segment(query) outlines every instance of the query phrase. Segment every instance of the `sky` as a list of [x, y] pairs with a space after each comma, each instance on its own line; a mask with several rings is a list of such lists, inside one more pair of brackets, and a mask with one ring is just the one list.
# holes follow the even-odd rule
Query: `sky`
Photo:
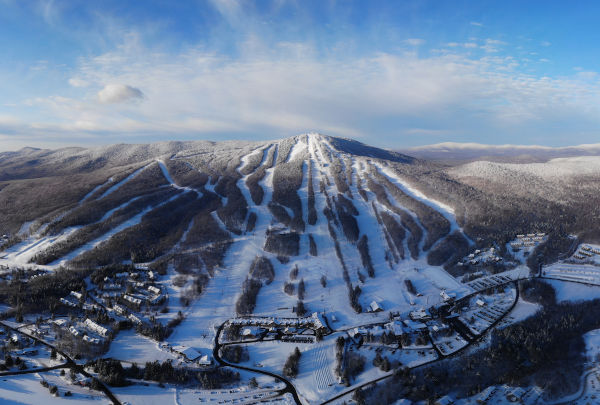
[[29, 147], [54, 148], [74, 145], [89, 146], [116, 143], [143, 143], [173, 140], [277, 139], [308, 132], [353, 138], [379, 147], [400, 148], [445, 142], [561, 146], [600, 142], [600, 31], [597, 27], [600, 2], [463, 0], [447, 1], [407, 0], [398, 1], [286, 0], [261, 1], [213, 0], [101, 0], [0, 0], [0, 151]]

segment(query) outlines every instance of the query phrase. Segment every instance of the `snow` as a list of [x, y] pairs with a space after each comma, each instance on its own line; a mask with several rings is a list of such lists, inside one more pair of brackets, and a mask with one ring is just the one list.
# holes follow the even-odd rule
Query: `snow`
[[[77, 387], [69, 384], [54, 373], [46, 373], [40, 374], [35, 373], [0, 378], [0, 396], [2, 404], [12, 405], [10, 404], [63, 404], [67, 402], [70, 404], [104, 404], [108, 402], [107, 398], [100, 392]], [[40, 375], [50, 383], [58, 386], [61, 397], [56, 397], [50, 394], [48, 388], [43, 387], [40, 383], [41, 380]], [[71, 390], [74, 395], [66, 399], [63, 395], [66, 390]]]
[[571, 301], [573, 302], [600, 298], [600, 286], [590, 286], [582, 284], [565, 281], [546, 279], [545, 281], [555, 288], [557, 302]]
[[30, 259], [34, 257], [37, 253], [41, 252], [56, 243], [60, 242], [68, 237], [81, 227], [70, 227], [65, 229], [56, 235], [52, 235], [39, 238], [36, 236], [31, 236], [24, 241], [17, 244], [6, 249], [0, 257], [0, 264], [7, 265], [16, 265], [22, 267], [29, 267], [50, 268], [53, 266], [43, 266], [29, 265]]
[[568, 281], [575, 281], [589, 284], [600, 285], [600, 266], [581, 264], [557, 263], [542, 269], [542, 276], [555, 279], [562, 279]]
[[503, 319], [499, 325], [499, 327], [507, 326], [510, 324], [519, 322], [528, 318], [536, 314], [539, 310], [543, 309], [541, 305], [537, 303], [532, 303], [519, 298], [518, 302], [510, 313]]
[[589, 362], [596, 362], [600, 353], [600, 329], [596, 329], [586, 333], [583, 336], [586, 348], [586, 354]]
[[335, 339], [330, 337], [320, 342], [311, 344], [295, 343], [287, 343], [275, 341], [266, 341], [255, 344], [244, 344], [248, 349], [250, 360], [242, 364], [248, 367], [281, 374], [285, 361], [297, 346], [302, 354], [300, 358], [299, 375], [292, 381], [300, 396], [309, 404], [321, 402], [324, 398], [330, 397], [346, 388], [336, 383], [333, 371], [335, 363]]
[[146, 337], [139, 335], [133, 330], [120, 331], [117, 337], [111, 343], [109, 350], [104, 356], [106, 358], [113, 358], [137, 364], [142, 367], [145, 362], [157, 360], [161, 361], [170, 360], [177, 360], [177, 357], [168, 351], [160, 348], [158, 343]]
[[148, 164], [148, 165], [142, 167], [138, 169], [124, 179], [119, 182], [104, 192], [101, 196], [97, 198], [98, 200], [102, 199], [116, 191], [125, 184], [134, 178], [151, 165], [152, 164]]
[[427, 196], [410, 184], [402, 179], [393, 171], [389, 168], [382, 165], [376, 162], [370, 162], [378, 168], [379, 172], [386, 176], [390, 181], [408, 195], [439, 212], [450, 224], [450, 234], [456, 230], [460, 230], [471, 245], [474, 242], [463, 232], [461, 227], [457, 223], [455, 215], [454, 208]]
[[165, 179], [169, 182], [171, 186], [177, 189], [187, 191], [191, 191], [196, 193], [198, 197], [202, 197], [202, 193], [199, 191], [190, 187], [183, 187], [176, 184], [172, 178], [166, 166], [162, 160], [157, 160], [157, 162]]
[[107, 181], [95, 187], [80, 200], [79, 205], [83, 204], [86, 201], [95, 193], [100, 189], [106, 185], [112, 183], [114, 180], [111, 176]]
[[531, 163], [527, 164], [505, 163], [496, 163], [484, 161], [478, 161], [470, 163], [450, 169], [450, 173], [463, 177], [468, 176], [480, 177], [495, 181], [509, 177], [513, 177], [519, 174], [533, 176], [549, 181], [568, 181], [569, 178], [577, 176], [597, 175], [600, 174], [600, 157], [596, 156], [579, 156], [581, 157], [560, 158], [556, 158], [544, 163]]

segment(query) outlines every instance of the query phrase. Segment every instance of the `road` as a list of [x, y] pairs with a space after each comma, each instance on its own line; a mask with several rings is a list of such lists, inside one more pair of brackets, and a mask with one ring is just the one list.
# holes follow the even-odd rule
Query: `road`
[[219, 353], [222, 345], [219, 342], [219, 338], [226, 323], [226, 322], [219, 326], [215, 338], [215, 342], [213, 350], [213, 356], [216, 361], [224, 365], [234, 368], [238, 369], [257, 373], [269, 376], [281, 381], [285, 384], [286, 388], [280, 391], [280, 394], [291, 393], [297, 405], [303, 405], [300, 399], [296, 389], [291, 382], [291, 381], [282, 376], [268, 371], [255, 369], [248, 367], [237, 365], [237, 364], [228, 362], [221, 358], [220, 353]]
[[36, 337], [20, 330], [23, 325], [18, 327], [14, 327], [4, 322], [0, 321], [0, 325], [1, 325], [23, 335], [33, 340], [54, 350], [63, 357], [67, 362], [60, 367], [68, 367], [90, 379], [97, 381], [101, 390], [111, 401], [115, 405], [122, 405], [120, 401], [117, 398], [104, 383], [86, 371], [83, 366], [78, 364], [68, 355], [66, 353], [50, 343]]
[[[441, 358], [437, 358], [428, 362], [409, 368], [411, 370], [424, 367], [444, 359], [455, 357], [468, 348], [479, 341], [503, 319], [512, 311], [517, 303], [519, 298], [518, 281], [513, 281], [516, 289], [516, 294], [515, 299], [510, 308], [500, 317], [495, 321], [482, 333], [474, 338], [473, 340], [469, 341], [467, 345], [448, 355], [442, 355]], [[388, 374], [373, 380], [367, 382], [343, 392], [321, 403], [321, 405], [325, 405], [333, 402], [343, 397], [352, 393], [357, 390], [378, 382], [385, 380], [394, 375], [393, 371]]]

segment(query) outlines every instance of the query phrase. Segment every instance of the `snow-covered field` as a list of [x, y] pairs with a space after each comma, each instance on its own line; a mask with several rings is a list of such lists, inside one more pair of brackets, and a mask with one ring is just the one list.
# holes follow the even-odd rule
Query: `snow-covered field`
[[558, 280], [551, 280], [547, 279], [546, 282], [553, 286], [556, 292], [556, 298], [558, 302], [569, 301], [573, 301], [590, 300], [600, 298], [600, 286], [594, 286]]
[[600, 286], [600, 267], [594, 265], [582, 264], [557, 263], [543, 268], [542, 275], [549, 278], [560, 279], [568, 281], [573, 281]]
[[[0, 378], [0, 402], [3, 404], [15, 405], [28, 404], [83, 404], [87, 405], [92, 404], [105, 404], [108, 402], [105, 396], [100, 392], [76, 386], [69, 383], [66, 378], [59, 376], [57, 371], [38, 374], [27, 374]], [[49, 389], [42, 386], [41, 383], [42, 379], [47, 381], [51, 385], [56, 385], [58, 388], [59, 396], [54, 396], [49, 393]], [[66, 398], [64, 395], [66, 391], [71, 391], [72, 396]]]

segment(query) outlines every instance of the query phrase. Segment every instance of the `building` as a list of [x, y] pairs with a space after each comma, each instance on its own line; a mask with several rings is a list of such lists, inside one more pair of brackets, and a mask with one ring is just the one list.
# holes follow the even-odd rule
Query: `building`
[[141, 305], [141, 299], [137, 298], [127, 294], [126, 294], [122, 297], [126, 300], [135, 305]]
[[446, 302], [450, 302], [454, 300], [455, 298], [455, 294], [449, 294], [444, 290], [443, 289], [440, 293], [440, 295], [443, 301]]
[[195, 350], [186, 346], [180, 345], [178, 346], [174, 346], [172, 349], [174, 352], [184, 357], [186, 360], [191, 361], [195, 361], [201, 358], [202, 356]]
[[107, 337], [109, 333], [108, 329], [87, 318], [84, 322], [85, 327], [103, 337]]
[[130, 314], [128, 317], [128, 319], [132, 321], [134, 323], [138, 324], [142, 324], [142, 320], [140, 318], [133, 314]]
[[423, 308], [420, 309], [415, 311], [410, 312], [409, 317], [414, 321], [423, 321], [431, 319], [431, 316], [426, 312], [427, 311]]
[[383, 307], [375, 301], [372, 301], [369, 306], [369, 311], [372, 312], [379, 312], [383, 311]]

